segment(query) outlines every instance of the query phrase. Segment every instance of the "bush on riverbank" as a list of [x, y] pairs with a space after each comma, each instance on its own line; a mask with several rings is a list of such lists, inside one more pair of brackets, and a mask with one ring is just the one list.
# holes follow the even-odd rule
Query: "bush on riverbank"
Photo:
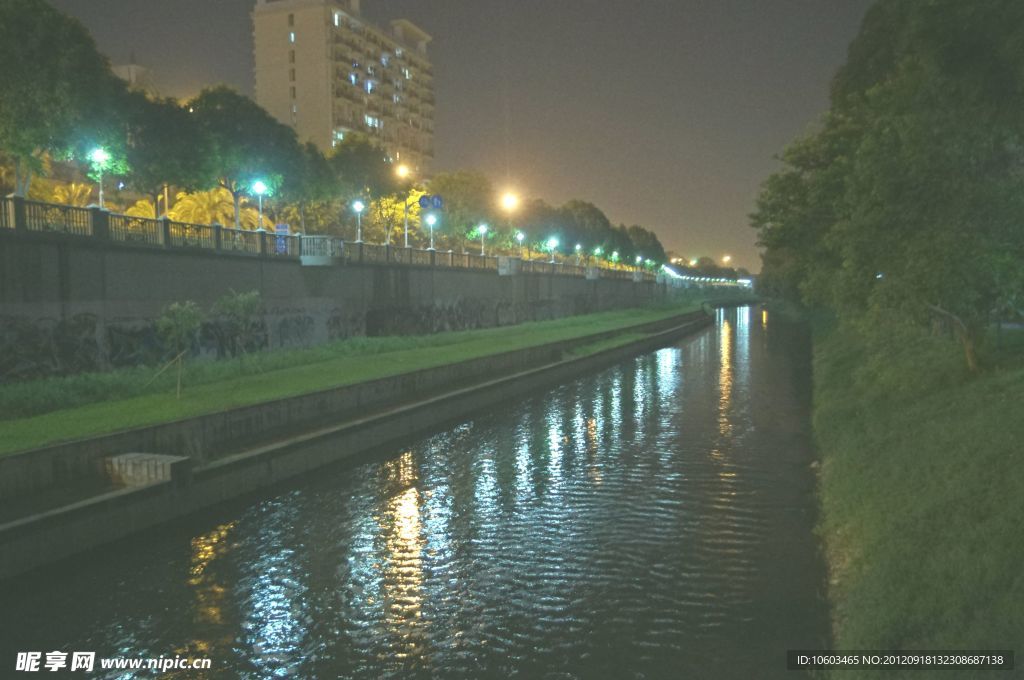
[[867, 333], [848, 324], [839, 329], [820, 332], [815, 351], [815, 432], [821, 452], [822, 535], [828, 552], [837, 649], [1024, 649], [1024, 543], [1021, 532], [1024, 504], [1024, 422], [1020, 415], [1024, 391], [1024, 332], [1004, 332], [998, 348], [991, 342], [982, 357], [988, 370], [970, 377], [950, 340], [905, 327], [887, 326], [884, 332]]

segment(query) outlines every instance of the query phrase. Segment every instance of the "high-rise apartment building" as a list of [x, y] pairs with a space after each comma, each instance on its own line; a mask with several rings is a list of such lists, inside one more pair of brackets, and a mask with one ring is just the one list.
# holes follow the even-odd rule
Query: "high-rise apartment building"
[[359, 0], [258, 0], [253, 12], [256, 92], [256, 101], [279, 120], [293, 127], [301, 141], [311, 141], [327, 152], [352, 131], [360, 131], [377, 139], [395, 163], [404, 163], [421, 173], [426, 171], [433, 156], [434, 93], [427, 45], [432, 38], [408, 20], [392, 20], [389, 31], [376, 27], [361, 17]]

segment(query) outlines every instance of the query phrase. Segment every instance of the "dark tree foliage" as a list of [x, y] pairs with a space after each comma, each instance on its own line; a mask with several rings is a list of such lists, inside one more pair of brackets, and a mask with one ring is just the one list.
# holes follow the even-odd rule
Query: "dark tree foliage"
[[263, 181], [274, 193], [280, 188], [285, 177], [302, 174], [303, 154], [292, 129], [280, 123], [250, 99], [226, 87], [221, 86], [205, 90], [188, 105], [208, 143], [208, 158], [212, 172], [221, 186], [230, 192], [234, 200], [235, 228], [239, 227], [240, 198], [244, 195], [252, 196], [252, 186], [257, 181]]
[[14, 161], [16, 194], [27, 194], [32, 175], [43, 169], [43, 156], [83, 158], [90, 148], [101, 145], [117, 156], [124, 138], [119, 114], [125, 91], [123, 83], [112, 75], [106, 59], [98, 52], [92, 39], [80, 22], [57, 11], [42, 0], [3, 0], [0, 4], [0, 146]]
[[968, 366], [976, 368], [975, 344], [992, 314], [1021, 309], [1024, 273], [1024, 115], [1024, 4], [1016, 0], [988, 0], [966, 3], [955, 0], [881, 0], [870, 10], [833, 85], [831, 109], [818, 132], [793, 144], [784, 155], [785, 168], [765, 181], [753, 221], [765, 249], [763, 281], [777, 292], [798, 295], [807, 303], [827, 306], [852, 319], [900, 319], [927, 325], [944, 322], [960, 341]]

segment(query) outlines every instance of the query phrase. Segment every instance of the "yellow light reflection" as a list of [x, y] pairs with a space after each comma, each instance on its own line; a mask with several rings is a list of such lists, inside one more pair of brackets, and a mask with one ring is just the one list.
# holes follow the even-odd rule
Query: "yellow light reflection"
[[768, 310], [764, 309], [761, 316], [761, 325], [763, 329], [767, 329], [768, 319]]
[[386, 607], [385, 615], [387, 623], [396, 639], [393, 649], [394, 656], [400, 659], [415, 655], [419, 652], [420, 646], [418, 631], [421, 624], [421, 614], [423, 595], [423, 564], [422, 555], [425, 544], [423, 535], [419, 493], [415, 487], [409, 487], [389, 501], [383, 528], [385, 542], [386, 564], [383, 581], [382, 593]]
[[719, 362], [720, 367], [719, 376], [719, 408], [718, 419], [720, 435], [726, 437], [732, 433], [732, 425], [729, 418], [728, 410], [732, 399], [733, 381], [733, 367], [732, 363], [733, 341], [733, 329], [728, 320], [723, 319], [720, 335]]
[[211, 623], [223, 623], [221, 606], [224, 598], [225, 588], [208, 571], [210, 565], [228, 550], [226, 539], [237, 522], [231, 522], [217, 527], [211, 531], [195, 538], [191, 541], [192, 553], [188, 583], [193, 589], [196, 599], [196, 616], [201, 621]]

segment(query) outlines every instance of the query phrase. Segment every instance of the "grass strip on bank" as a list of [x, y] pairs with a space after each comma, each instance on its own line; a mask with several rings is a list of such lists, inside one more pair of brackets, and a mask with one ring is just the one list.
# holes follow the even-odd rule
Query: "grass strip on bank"
[[[358, 338], [304, 350], [285, 350], [249, 356], [244, 364], [237, 361], [197, 363], [187, 369], [186, 388], [181, 400], [176, 399], [171, 385], [166, 385], [158, 392], [117, 399], [118, 381], [108, 376], [98, 375], [94, 401], [29, 417], [0, 421], [0, 455], [57, 442], [150, 425], [453, 363], [499, 353], [647, 323], [697, 309], [695, 302], [570, 317], [563, 319], [496, 328], [410, 337]], [[32, 383], [0, 388], [0, 403], [31, 391]], [[128, 371], [129, 387], [139, 387], [135, 381], [151, 379], [154, 369]], [[85, 375], [47, 381], [46, 394], [54, 394], [62, 379], [70, 383], [88, 380]]]
[[[986, 370], [975, 376], [966, 375], [961, 354], [945, 338], [911, 337], [883, 352], [854, 330], [843, 327], [815, 338], [815, 431], [822, 456], [821, 484], [822, 518], [820, 526], [828, 557], [837, 649], [971, 650], [1024, 649], [1024, 463], [1024, 332], [1003, 333], [999, 348], [988, 351]], [[836, 678], [876, 677], [876, 671], [843, 670]], [[921, 671], [892, 670], [885, 677], [920, 677]]]

